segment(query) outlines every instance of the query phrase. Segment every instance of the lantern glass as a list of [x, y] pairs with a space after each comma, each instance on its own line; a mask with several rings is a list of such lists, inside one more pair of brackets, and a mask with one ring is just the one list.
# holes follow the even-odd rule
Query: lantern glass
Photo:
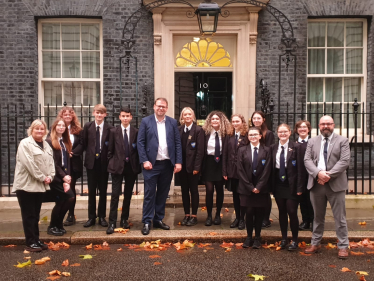
[[218, 17], [220, 10], [218, 4], [214, 3], [201, 3], [198, 7], [196, 11], [197, 16], [200, 30], [200, 33], [204, 35], [210, 35], [215, 33], [217, 29]]

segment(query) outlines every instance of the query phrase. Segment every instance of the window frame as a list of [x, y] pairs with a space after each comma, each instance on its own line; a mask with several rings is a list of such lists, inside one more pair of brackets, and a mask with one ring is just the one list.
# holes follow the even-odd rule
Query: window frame
[[[306, 99], [308, 104], [316, 105], [317, 102], [308, 102], [308, 78], [323, 78], [323, 101], [319, 102], [317, 103], [322, 107], [326, 99], [326, 78], [342, 78], [342, 102], [343, 115], [342, 128], [334, 128], [336, 133], [353, 135], [354, 128], [349, 127], [349, 132], [347, 132], [345, 115], [347, 104], [353, 104], [353, 100], [348, 102], [344, 101], [344, 78], [361, 78], [361, 97], [359, 112], [362, 112], [362, 104], [366, 105], [367, 87], [367, 61], [368, 43], [367, 18], [320, 18], [316, 19], [308, 19], [308, 24], [314, 22], [325, 22], [325, 47], [308, 47], [309, 29], [307, 27], [307, 35], [306, 39], [307, 51], [306, 78], [306, 91], [307, 95]], [[362, 47], [347, 47], [346, 44], [346, 23], [344, 26], [344, 47], [327, 47], [327, 30], [329, 22], [341, 22], [345, 23], [350, 22], [363, 22], [363, 43]], [[344, 49], [344, 74], [327, 74], [328, 65], [327, 51], [330, 49]], [[346, 50], [362, 48], [363, 52], [362, 57], [362, 74], [346, 74]], [[325, 49], [325, 74], [309, 74], [309, 49]], [[366, 116], [363, 122], [358, 129], [359, 134], [362, 130], [362, 126], [365, 126], [366, 122]], [[327, 102], [325, 103], [331, 105], [332, 104], [337, 105], [341, 102]], [[310, 108], [307, 105], [307, 110]], [[352, 114], [353, 107], [351, 112]]]
[[[41, 104], [41, 114], [44, 115], [44, 111], [47, 106], [44, 102], [44, 82], [61, 82], [62, 84], [65, 82], [81, 82], [81, 103], [83, 104], [83, 92], [84, 90], [82, 86], [84, 82], [100, 82], [100, 102], [103, 103], [103, 68], [103, 28], [102, 19], [95, 19], [73, 18], [49, 18], [47, 19], [39, 19], [38, 22], [38, 90], [38, 96], [39, 104]], [[43, 65], [42, 42], [42, 24], [45, 23], [55, 23], [84, 24], [99, 24], [99, 35], [100, 43], [99, 41], [100, 65], [100, 74], [99, 78], [43, 78]], [[62, 88], [62, 104], [57, 106], [62, 109], [64, 101], [64, 92]], [[80, 59], [80, 72], [82, 73], [83, 69], [82, 68], [82, 59]], [[80, 58], [82, 58], [82, 47], [81, 45], [79, 50], [80, 54]], [[82, 104], [74, 104], [74, 106], [80, 107]], [[83, 105], [83, 109], [84, 108], [88, 108], [89, 105]], [[59, 49], [60, 54], [65, 50]], [[80, 30], [80, 43], [82, 34]], [[54, 107], [57, 105], [53, 104], [49, 107]], [[62, 36], [60, 32], [60, 41]], [[61, 68], [63, 63], [61, 60]], [[76, 51], [75, 49], [70, 51]], [[90, 105], [92, 107], [95, 105]], [[63, 75], [61, 72], [61, 76]]]

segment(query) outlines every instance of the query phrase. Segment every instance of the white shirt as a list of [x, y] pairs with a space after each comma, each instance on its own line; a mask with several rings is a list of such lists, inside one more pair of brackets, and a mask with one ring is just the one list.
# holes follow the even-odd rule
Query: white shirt
[[289, 140], [283, 145], [281, 145], [280, 141], [278, 147], [278, 148], [276, 156], [276, 168], [279, 169], [280, 167], [280, 156], [282, 148], [280, 147], [283, 146], [284, 148], [284, 154], [285, 166], [287, 169], [287, 156]]
[[259, 150], [260, 144], [259, 142], [257, 146], [253, 146], [251, 142], [250, 145], [251, 145], [252, 157], [252, 163], [254, 158], [254, 153], [255, 149], [253, 148], [257, 148], [257, 153], [259, 153]]
[[[302, 143], [303, 140], [300, 136], [298, 139], [298, 143]], [[304, 140], [306, 143], [308, 141], [309, 137], [308, 135]]]
[[220, 147], [220, 156], [222, 153], [222, 141], [220, 131], [216, 131], [213, 129], [211, 133], [210, 137], [208, 141], [207, 150], [207, 155], [215, 155], [215, 142], [216, 132], [218, 132]]
[[192, 127], [193, 123], [192, 123], [187, 127], [185, 124], [184, 132], [188, 131], [186, 130], [190, 131]]
[[[321, 136], [322, 140], [321, 143], [320, 154], [319, 158], [318, 167], [320, 170], [326, 171], [326, 166], [324, 158], [324, 152], [325, 138], [322, 134]], [[331, 140], [333, 136], [333, 132], [328, 139], [328, 144], [327, 151], [328, 151], [331, 141]]]
[[130, 145], [130, 124], [126, 127], [124, 127], [121, 123], [121, 129], [123, 137], [124, 139], [124, 129], [126, 129], [126, 131], [128, 138], [128, 142]]
[[239, 141], [241, 134], [240, 136], [240, 132], [236, 132], [235, 135], [236, 135], [236, 139]]
[[[64, 167], [65, 166], [64, 163], [63, 150], [62, 146], [61, 148], [61, 152], [62, 160], [62, 166]], [[61, 146], [61, 142], [60, 141], [62, 140], [63, 145], [66, 151], [65, 143], [64, 145], [63, 140], [63, 138], [61, 137], [62, 138], [58, 138], [58, 141], [60, 145]]]
[[156, 158], [156, 160], [161, 160], [170, 159], [168, 151], [166, 135], [166, 116], [162, 121], [158, 121], [158, 120], [155, 114], [155, 118], [157, 126], [158, 138], [159, 142], [158, 151]]
[[95, 132], [97, 128], [98, 125], [99, 127], [100, 137], [100, 151], [101, 153], [102, 141], [102, 137], [103, 131], [104, 121], [99, 125], [96, 123], [96, 120], [95, 123]]
[[73, 146], [74, 142], [74, 136], [75, 135], [71, 134], [70, 129], [71, 129], [71, 125], [68, 126], [70, 140]]

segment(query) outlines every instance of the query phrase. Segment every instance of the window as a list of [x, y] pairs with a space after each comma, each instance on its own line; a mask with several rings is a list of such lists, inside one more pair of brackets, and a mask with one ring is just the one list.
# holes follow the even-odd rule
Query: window
[[[322, 116], [323, 112], [327, 114], [337, 113], [341, 110], [346, 113], [348, 107], [351, 114], [353, 109], [352, 104], [356, 97], [360, 106], [365, 101], [366, 95], [366, 75], [367, 45], [367, 24], [365, 19], [350, 19], [348, 20], [331, 19], [327, 20], [310, 20], [308, 23], [308, 46], [307, 85], [307, 101], [312, 103], [311, 109], [308, 107], [311, 113], [317, 113], [318, 106], [318, 116]], [[340, 128], [341, 123], [343, 128], [347, 128], [347, 123], [344, 113], [341, 120], [339, 114], [334, 115], [336, 128]], [[354, 124], [354, 118], [349, 118], [349, 128], [353, 128]], [[312, 125], [316, 127], [318, 118], [312, 116]], [[361, 119], [357, 125], [361, 128]]]
[[69, 106], [73, 105], [79, 107], [83, 106], [84, 116], [88, 116], [88, 105], [94, 106], [102, 101], [102, 89], [103, 85], [102, 80], [103, 75], [102, 62], [102, 25], [101, 20], [75, 19], [44, 19], [39, 21], [38, 25], [39, 75], [39, 98], [44, 115], [48, 115], [48, 104], [51, 108], [49, 114], [55, 117], [56, 109], [56, 104], [59, 111], [65, 101]]

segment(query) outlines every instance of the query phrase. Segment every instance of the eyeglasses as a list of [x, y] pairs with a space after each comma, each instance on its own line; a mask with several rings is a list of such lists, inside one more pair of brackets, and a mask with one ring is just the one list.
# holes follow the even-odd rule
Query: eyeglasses
[[157, 108], [162, 109], [166, 109], [167, 107], [168, 106], [164, 106], [156, 105]]
[[318, 125], [324, 127], [327, 126], [331, 126], [335, 124], [333, 123], [321, 123]]
[[255, 137], [260, 135], [258, 134], [250, 134], [247, 136], [251, 137]]
[[278, 131], [279, 136], [280, 135], [284, 135], [290, 132], [288, 131]]

